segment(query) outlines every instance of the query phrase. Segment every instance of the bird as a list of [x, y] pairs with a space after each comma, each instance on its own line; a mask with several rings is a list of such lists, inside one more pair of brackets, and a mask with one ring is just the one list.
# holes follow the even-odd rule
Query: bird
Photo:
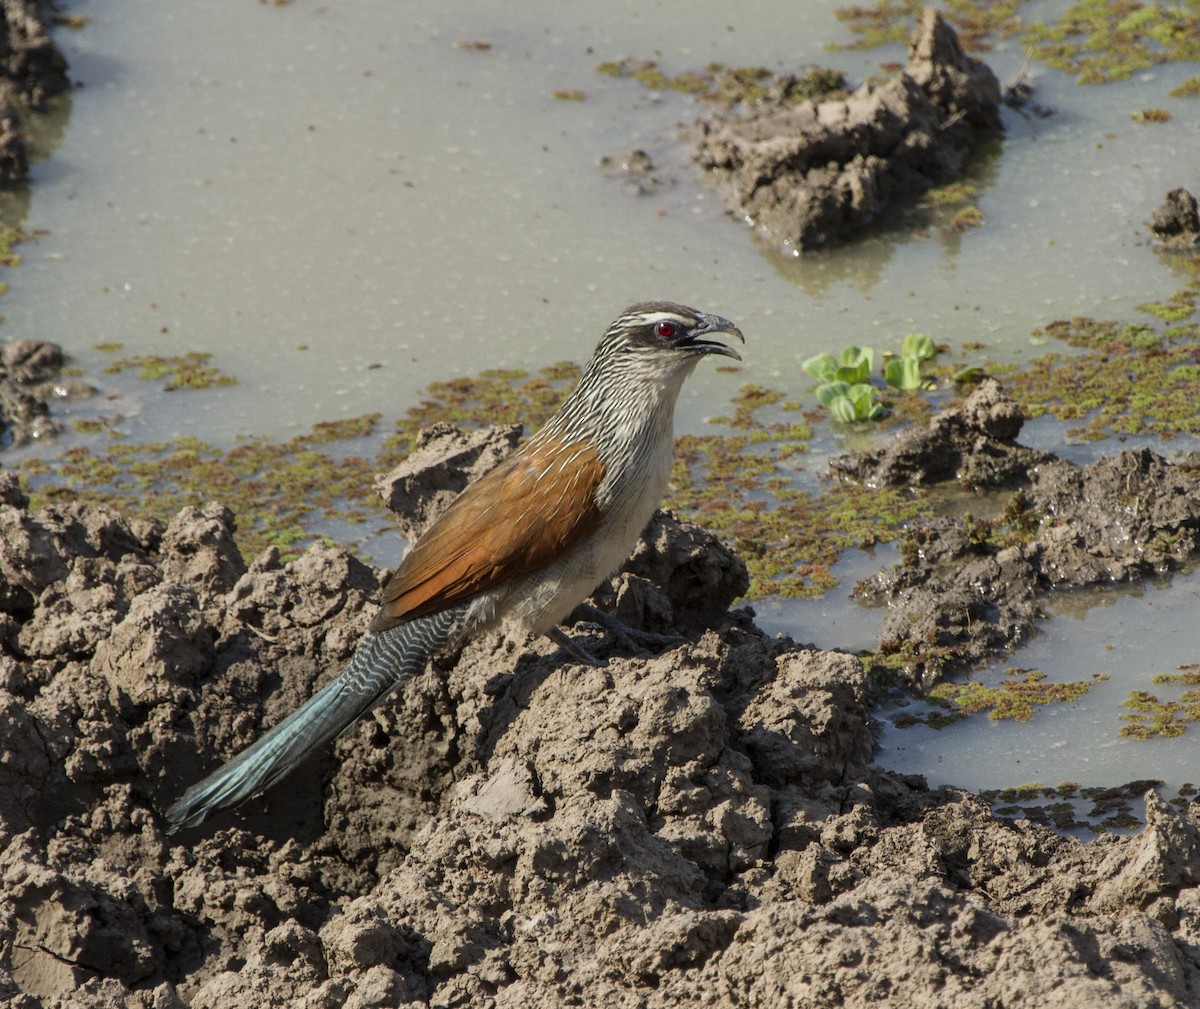
[[506, 624], [571, 645], [557, 625], [627, 558], [666, 492], [674, 458], [674, 411], [683, 383], [703, 357], [718, 355], [741, 360], [739, 352], [716, 336], [746, 342], [739, 329], [725, 318], [664, 300], [630, 306], [607, 328], [576, 385], [553, 416], [506, 459], [469, 485], [413, 543], [384, 588], [379, 608], [345, 670], [295, 711], [183, 795], [165, 812], [171, 831], [198, 825], [216, 810], [236, 805], [287, 777], [315, 751], [343, 733], [410, 678], [420, 674], [433, 654], [458, 648], [475, 636]]

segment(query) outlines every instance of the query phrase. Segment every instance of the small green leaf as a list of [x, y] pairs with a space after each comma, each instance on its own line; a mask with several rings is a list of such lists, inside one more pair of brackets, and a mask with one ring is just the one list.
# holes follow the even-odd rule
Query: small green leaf
[[848, 395], [854, 405], [856, 416], [860, 419], [868, 419], [875, 402], [876, 390], [870, 384], [857, 384], [852, 386]]
[[833, 381], [820, 385], [817, 390], [818, 398], [823, 405], [830, 407], [835, 399], [848, 397], [851, 387], [849, 383], [838, 381]]
[[838, 366], [837, 360], [830, 353], [821, 353], [802, 363], [802, 368], [806, 373], [822, 382], [830, 382], [835, 380]]
[[914, 357], [905, 356], [888, 362], [884, 371], [886, 380], [889, 386], [904, 390], [911, 390], [919, 388], [922, 384], [920, 369], [920, 361]]
[[832, 400], [829, 405], [831, 413], [835, 420], [845, 423], [853, 423], [858, 419], [854, 403], [843, 395]]
[[932, 359], [937, 353], [936, 346], [931, 338], [925, 335], [916, 333], [910, 333], [903, 338], [901, 349], [901, 356], [905, 358], [914, 358], [919, 362]]
[[845, 380], [862, 382], [868, 380], [872, 370], [874, 354], [872, 348], [850, 345], [843, 349], [840, 356], [839, 378], [841, 372], [848, 369], [852, 377]]

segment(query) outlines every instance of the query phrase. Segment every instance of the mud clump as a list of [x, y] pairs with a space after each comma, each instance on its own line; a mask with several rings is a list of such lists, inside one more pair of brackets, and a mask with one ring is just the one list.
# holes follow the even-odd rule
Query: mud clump
[[[1044, 1006], [1184, 1004], [1200, 984], [1200, 967], [1189, 952], [1200, 940], [1200, 823], [1151, 796], [1145, 832], [1084, 845], [1027, 822], [998, 821], [977, 798], [874, 768], [867, 672], [857, 657], [765, 637], [742, 611], [727, 611], [745, 570], [706, 533], [663, 513], [597, 603], [642, 600], [645, 623], [667, 619], [689, 639], [654, 658], [613, 655], [604, 669], [577, 665], [547, 642], [491, 635], [442, 660], [285, 783], [196, 829], [169, 837], [161, 811], [184, 787], [256, 737], [341, 668], [367, 625], [385, 573], [321, 544], [286, 565], [272, 549], [246, 564], [233, 541], [234, 514], [218, 504], [184, 510], [167, 525], [131, 521], [100, 506], [58, 505], [33, 513], [11, 474], [0, 475], [0, 1002], [22, 1009], [41, 1007], [189, 1007], [566, 1006], [1001, 1005], [1018, 998]], [[402, 474], [416, 516], [446, 481], [435, 451], [427, 471]], [[462, 451], [456, 437], [441, 431], [442, 453]]]
[[935, 9], [923, 11], [905, 70], [883, 85], [866, 84], [843, 100], [791, 102], [784, 96], [755, 103], [754, 107], [709, 126], [699, 143], [698, 162], [720, 182], [736, 212], [756, 224], [775, 243], [798, 250], [815, 248], [840, 240], [872, 223], [892, 202], [957, 178], [980, 138], [1000, 133], [1000, 87], [990, 68], [965, 54], [954, 32]]
[[10, 445], [22, 445], [36, 439], [48, 439], [60, 433], [60, 424], [51, 416], [49, 405], [55, 398], [69, 395], [76, 397], [90, 395], [94, 390], [80, 382], [62, 378], [64, 358], [59, 345], [46, 341], [26, 339], [0, 344], [0, 449]]
[[1168, 192], [1163, 204], [1154, 211], [1148, 225], [1160, 247], [1174, 249], [1192, 249], [1200, 247], [1200, 212], [1196, 198], [1182, 187]]

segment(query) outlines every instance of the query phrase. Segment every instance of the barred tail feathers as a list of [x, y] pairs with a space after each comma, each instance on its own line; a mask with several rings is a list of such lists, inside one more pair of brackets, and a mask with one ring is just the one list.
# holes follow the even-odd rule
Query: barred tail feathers
[[431, 654], [448, 644], [462, 627], [466, 606], [434, 613], [380, 632], [366, 634], [345, 671], [272, 729], [203, 780], [190, 787], [166, 812], [172, 831], [198, 824], [214, 811], [234, 805], [280, 781], [306, 760], [312, 753], [347, 730], [406, 680], [422, 671]]

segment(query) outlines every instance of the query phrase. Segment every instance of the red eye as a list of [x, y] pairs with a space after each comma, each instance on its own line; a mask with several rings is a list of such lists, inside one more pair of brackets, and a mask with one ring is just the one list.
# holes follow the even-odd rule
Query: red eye
[[661, 321], [656, 325], [656, 332], [658, 336], [665, 339], [672, 337], [675, 333], [675, 327], [671, 322]]

